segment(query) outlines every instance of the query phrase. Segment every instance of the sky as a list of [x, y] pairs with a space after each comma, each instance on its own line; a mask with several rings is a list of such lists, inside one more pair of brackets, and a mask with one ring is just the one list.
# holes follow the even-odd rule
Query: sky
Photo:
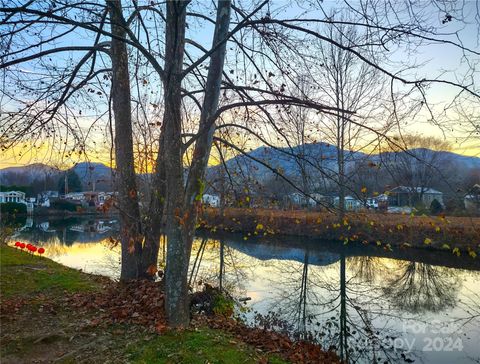
[[[403, 49], [394, 50], [389, 53], [387, 66], [393, 73], [400, 62], [426, 64], [414, 70], [418, 77], [434, 78], [440, 76], [453, 81], [467, 70], [467, 65], [461, 59], [461, 51], [451, 46], [430, 44], [410, 54]], [[466, 138], [466, 134], [461, 131], [460, 122], [452, 128], [446, 128], [442, 129], [426, 121], [428, 114], [423, 110], [415, 120], [406, 120], [407, 124], [402, 126], [403, 130], [409, 133], [417, 133], [446, 139], [452, 143], [452, 151], [463, 155], [480, 156], [480, 137], [472, 138]], [[0, 168], [36, 163], [64, 164], [65, 166], [83, 160], [83, 156], [74, 156], [63, 160], [57, 151], [52, 151], [52, 144], [47, 142], [42, 146], [35, 149], [22, 145], [0, 153]], [[443, 34], [457, 32], [465, 46], [472, 49], [479, 49], [479, 39], [478, 12], [475, 1], [465, 1], [462, 13], [452, 12], [454, 16], [453, 21], [441, 26]], [[278, 18], [293, 18], [303, 14], [311, 18], [323, 18], [319, 5], [328, 14], [339, 2], [329, 1], [318, 2], [312, 1], [304, 1], [292, 2], [281, 0], [274, 0], [270, 5], [270, 11]], [[441, 110], [444, 106], [445, 102], [455, 95], [451, 88], [436, 85], [426, 91], [434, 109]], [[88, 159], [92, 161], [109, 162], [109, 151], [107, 146], [97, 145], [89, 145]], [[211, 41], [211, 27], [205, 27], [201, 33], [193, 26], [188, 35], [207, 48]], [[426, 7], [423, 11], [434, 25], [440, 25], [445, 13], [433, 7]], [[63, 42], [77, 45], [87, 41], [77, 34], [66, 37]], [[105, 129], [93, 130], [91, 139], [105, 138]], [[477, 89], [480, 81], [478, 71], [473, 77], [472, 81]], [[12, 106], [1, 99], [0, 109], [5, 110]], [[453, 34], [442, 37], [454, 41], [457, 37]], [[476, 106], [466, 102], [466, 108]], [[410, 76], [413, 71], [407, 71], [403, 74]], [[66, 58], [59, 58], [59, 62], [66, 62]], [[85, 125], [89, 124], [88, 118], [84, 117]], [[471, 61], [480, 65], [479, 59]], [[455, 22], [455, 17], [464, 20]], [[450, 114], [454, 120], [458, 116]], [[27, 41], [34, 39], [27, 36]], [[28, 65], [22, 66], [28, 69]], [[57, 145], [54, 149], [59, 149]]]

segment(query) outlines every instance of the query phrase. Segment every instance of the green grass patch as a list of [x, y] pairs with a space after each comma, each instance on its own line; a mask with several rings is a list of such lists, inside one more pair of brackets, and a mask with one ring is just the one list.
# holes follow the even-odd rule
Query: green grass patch
[[[177, 363], [202, 364], [206, 363], [217, 364], [227, 363], [231, 364], [250, 363], [258, 363], [260, 359], [265, 356], [259, 354], [251, 347], [233, 338], [229, 335], [218, 330], [203, 329], [193, 331], [167, 332], [165, 335], [157, 336], [141, 347], [132, 348], [132, 361], [137, 364], [158, 363], [172, 364]], [[287, 363], [274, 354], [266, 357], [268, 363], [277, 364]]]
[[99, 286], [92, 278], [81, 272], [61, 265], [43, 257], [37, 256], [3, 245], [0, 248], [0, 291], [2, 298], [6, 298], [18, 295], [28, 295], [34, 293], [62, 294], [65, 291], [69, 292], [88, 291], [96, 290]]

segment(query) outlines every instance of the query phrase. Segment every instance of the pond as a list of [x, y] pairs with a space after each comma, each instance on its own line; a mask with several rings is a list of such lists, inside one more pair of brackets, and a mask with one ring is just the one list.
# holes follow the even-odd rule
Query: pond
[[[367, 245], [348, 245], [291, 238], [247, 239], [240, 235], [210, 236], [200, 234], [195, 240], [192, 254], [190, 278], [196, 290], [204, 283], [222, 286], [237, 299], [250, 298], [239, 312], [247, 323], [286, 332], [294, 337], [312, 340], [327, 348], [333, 347], [344, 360], [352, 363], [393, 362], [446, 363], [480, 363], [480, 260], [465, 256], [456, 257], [449, 252], [430, 252], [409, 248], [390, 251]], [[49, 219], [29, 220], [13, 239], [33, 243], [46, 248], [46, 256], [65, 265], [118, 279], [120, 267], [119, 247], [112, 247], [110, 239], [119, 230], [115, 218], [100, 219], [93, 217], [59, 220]], [[159, 254], [160, 263], [164, 262], [163, 244]]]

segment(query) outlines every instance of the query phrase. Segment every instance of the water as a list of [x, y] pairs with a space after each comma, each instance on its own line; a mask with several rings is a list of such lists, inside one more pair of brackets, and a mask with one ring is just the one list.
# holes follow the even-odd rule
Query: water
[[[411, 249], [396, 249], [392, 252], [369, 246], [355, 246], [288, 238], [272, 238], [268, 241], [244, 240], [243, 236], [231, 235], [220, 238], [200, 236], [195, 240], [192, 254], [191, 279], [197, 289], [203, 282], [224, 286], [235, 298], [251, 297], [241, 314], [248, 323], [287, 332], [292, 336], [316, 341], [325, 348], [334, 347], [343, 359], [352, 363], [393, 362], [444, 363], [480, 363], [480, 260], [465, 256], [456, 257], [449, 252], [428, 252]], [[14, 239], [44, 246], [48, 257], [63, 264], [89, 272], [118, 278], [120, 265], [119, 247], [112, 246], [110, 239], [118, 230], [115, 219], [77, 219], [28, 221]], [[161, 247], [159, 261], [164, 263], [164, 252]]]

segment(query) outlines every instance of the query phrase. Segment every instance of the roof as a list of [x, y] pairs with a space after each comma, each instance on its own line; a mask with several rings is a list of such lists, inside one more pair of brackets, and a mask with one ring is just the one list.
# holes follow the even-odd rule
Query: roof
[[389, 191], [389, 192], [402, 193], [411, 193], [412, 191], [418, 193], [422, 193], [433, 194], [442, 194], [443, 196], [443, 193], [439, 191], [432, 188], [424, 187], [401, 186], [397, 186]]
[[21, 195], [25, 195], [25, 192], [19, 191], [4, 191], [0, 192], [1, 194], [6, 195], [14, 195], [16, 196]]

